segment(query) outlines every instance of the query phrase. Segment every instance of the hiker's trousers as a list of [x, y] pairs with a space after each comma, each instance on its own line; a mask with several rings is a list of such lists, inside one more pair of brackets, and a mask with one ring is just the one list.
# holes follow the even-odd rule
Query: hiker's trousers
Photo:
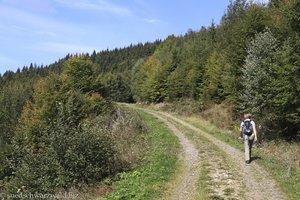
[[256, 135], [253, 134], [249, 136], [244, 134], [243, 136], [245, 149], [245, 161], [249, 160], [250, 162], [251, 156], [251, 151], [254, 140], [254, 136]]

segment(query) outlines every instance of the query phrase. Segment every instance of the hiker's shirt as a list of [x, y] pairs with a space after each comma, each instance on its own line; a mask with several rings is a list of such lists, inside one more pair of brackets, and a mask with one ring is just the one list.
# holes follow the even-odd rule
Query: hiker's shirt
[[246, 119], [243, 121], [242, 121], [240, 126], [243, 127], [244, 126], [244, 122], [246, 121], [250, 121], [251, 124], [254, 130], [255, 124], [256, 123], [252, 120], [250, 119]]

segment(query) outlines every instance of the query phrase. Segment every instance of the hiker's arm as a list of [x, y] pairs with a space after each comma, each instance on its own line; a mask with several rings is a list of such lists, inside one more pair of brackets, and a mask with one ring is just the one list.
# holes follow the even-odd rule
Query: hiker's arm
[[240, 137], [242, 138], [243, 137], [242, 130], [242, 126], [240, 126]]
[[253, 127], [254, 137], [254, 141], [257, 141], [257, 135], [256, 126]]

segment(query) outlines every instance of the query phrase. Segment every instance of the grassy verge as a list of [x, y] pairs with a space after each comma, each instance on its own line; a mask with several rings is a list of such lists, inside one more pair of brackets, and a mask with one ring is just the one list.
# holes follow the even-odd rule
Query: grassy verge
[[[270, 174], [277, 182], [282, 191], [286, 193], [288, 199], [300, 199], [300, 171], [299, 166], [294, 165], [279, 158], [271, 153], [266, 154], [264, 150], [260, 148], [253, 148], [253, 154], [256, 158], [255, 162], [266, 168]], [[220, 130], [211, 124], [196, 117], [185, 117], [187, 116], [181, 118], [191, 124], [201, 129], [206, 132], [211, 134], [217, 138], [229, 144], [234, 147], [239, 149], [243, 151], [244, 146], [242, 142], [237, 139], [238, 135], [234, 136], [231, 132], [231, 134], [225, 131]]]
[[[123, 199], [145, 199], [143, 200], [152, 199], [156, 199], [161, 196], [168, 182], [175, 174], [176, 170], [179, 165], [177, 155], [181, 148], [177, 138], [163, 124], [153, 117], [145, 112], [139, 111], [149, 128], [149, 133], [147, 133], [145, 137], [147, 153], [142, 165], [133, 171], [125, 172], [118, 174], [118, 180], [112, 184], [113, 191], [100, 199], [102, 200]], [[112, 181], [106, 180], [107, 184]]]

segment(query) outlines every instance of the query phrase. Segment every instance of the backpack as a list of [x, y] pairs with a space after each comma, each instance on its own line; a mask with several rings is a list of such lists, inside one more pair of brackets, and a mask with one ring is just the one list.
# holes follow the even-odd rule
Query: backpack
[[253, 127], [251, 121], [252, 120], [245, 120], [243, 121], [244, 123], [242, 129], [243, 134], [248, 135], [248, 136], [252, 135], [253, 131]]

